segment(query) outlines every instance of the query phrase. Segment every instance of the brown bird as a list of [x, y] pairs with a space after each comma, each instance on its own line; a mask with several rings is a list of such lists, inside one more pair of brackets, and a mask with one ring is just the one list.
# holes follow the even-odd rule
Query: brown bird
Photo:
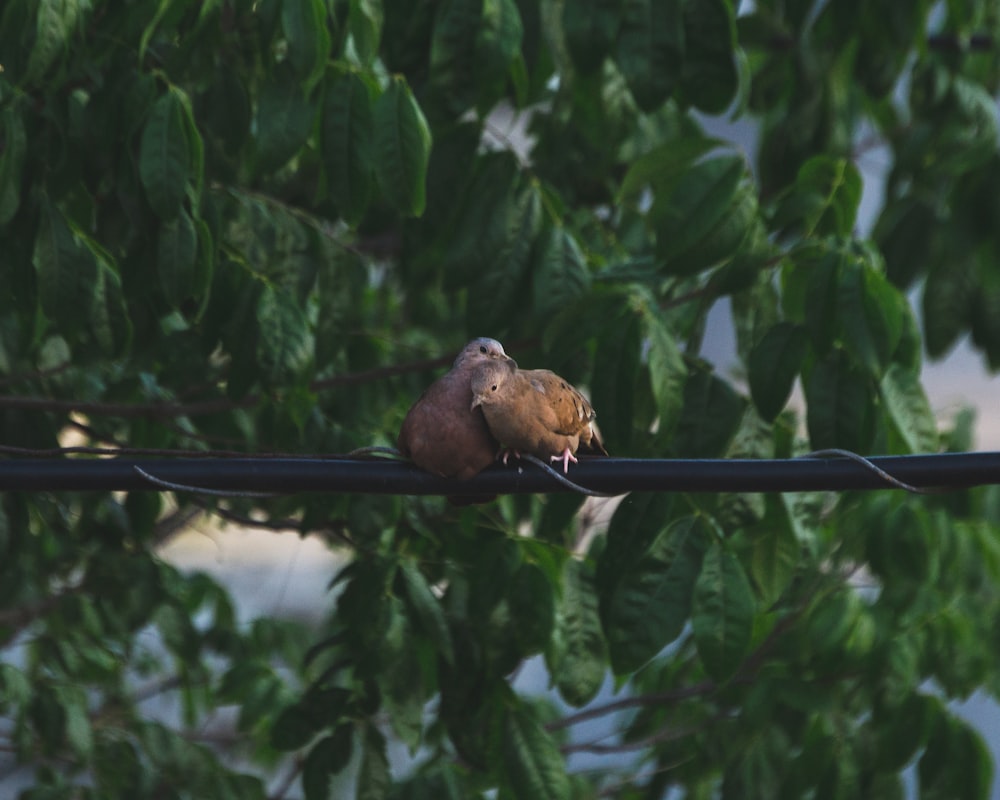
[[474, 371], [471, 382], [473, 398], [471, 408], [481, 407], [493, 436], [517, 455], [522, 451], [553, 461], [561, 461], [566, 473], [570, 461], [577, 463], [575, 454], [579, 448], [604, 455], [608, 455], [593, 425], [596, 413], [586, 398], [563, 378], [548, 370], [519, 370], [515, 362], [494, 362], [480, 363]]
[[471, 378], [474, 371], [481, 366], [494, 363], [514, 363], [506, 354], [500, 342], [490, 338], [479, 338], [469, 342], [458, 355], [450, 371], [431, 385], [410, 408], [402, 424], [397, 440], [397, 448], [421, 468], [441, 476], [469, 479], [495, 460], [498, 446], [487, 425], [482, 412], [472, 406]]

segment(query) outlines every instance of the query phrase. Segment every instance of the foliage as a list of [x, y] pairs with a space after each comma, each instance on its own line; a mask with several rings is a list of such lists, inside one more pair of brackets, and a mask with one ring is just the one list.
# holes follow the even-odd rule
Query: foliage
[[[92, 445], [209, 451], [338, 453], [392, 440], [407, 406], [467, 337], [497, 335], [523, 364], [548, 366], [590, 389], [610, 451], [634, 457], [786, 457], [804, 450], [786, 403], [796, 381], [804, 390], [809, 446], [902, 454], [942, 447], [919, 380], [922, 350], [939, 357], [967, 333], [992, 367], [1000, 364], [1000, 285], [997, 10], [993, 3], [759, 1], [741, 10], [730, 0], [253, 0], [163, 0], [156, 5], [88, 0], [6, 0], [0, 12], [0, 237], [5, 291], [0, 296], [0, 438], [7, 447], [50, 450], [70, 428]], [[0, 749], [36, 775], [25, 797], [265, 797], [268, 775], [294, 774], [307, 800], [333, 796], [336, 777], [352, 769], [358, 797], [626, 797], [660, 797], [671, 786], [692, 797], [902, 797], [901, 770], [916, 762], [921, 797], [986, 797], [993, 769], [981, 740], [942, 700], [997, 690], [1000, 559], [996, 491], [923, 498], [894, 495], [630, 495], [584, 553], [578, 498], [514, 497], [460, 510], [434, 499], [315, 495], [272, 499], [70, 493], [4, 496], [0, 524]], [[166, 530], [198, 511], [329, 535], [351, 551], [322, 632], [267, 619], [239, 627], [228, 595], [205, 576], [180, 574], [156, 555]], [[698, 358], [710, 308], [728, 300], [748, 389]], [[855, 233], [863, 183], [856, 163], [876, 142], [892, 163], [872, 238]], [[238, 706], [237, 735], [251, 774], [197, 741], [200, 720], [225, 705]], [[703, 130], [706, 117], [726, 115], [759, 123], [762, 143], [754, 158]], [[534, 654], [543, 659], [564, 705], [518, 694], [508, 676]], [[624, 767], [595, 773], [566, 768], [568, 753], [634, 753]], [[175, 726], [143, 713], [145, 697], [177, 689], [183, 716]], [[591, 743], [582, 722], [614, 713], [618, 737]], [[388, 765], [390, 739], [419, 754], [419, 765], [404, 773]], [[504, 130], [510, 115], [529, 124], [523, 148]], [[903, 292], [921, 286], [923, 318], [918, 322]], [[609, 672], [624, 694], [612, 701], [600, 691]], [[959, 425], [945, 447], [969, 447]]]

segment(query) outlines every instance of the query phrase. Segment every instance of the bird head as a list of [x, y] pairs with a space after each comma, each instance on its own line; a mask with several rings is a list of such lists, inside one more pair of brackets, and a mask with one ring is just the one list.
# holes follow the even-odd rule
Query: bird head
[[471, 386], [473, 398], [470, 410], [474, 410], [477, 406], [488, 405], [495, 402], [498, 393], [508, 375], [516, 368], [516, 364], [509, 358], [502, 361], [488, 361], [479, 366], [472, 375]]
[[493, 361], [513, 361], [505, 352], [501, 343], [493, 338], [482, 337], [470, 341], [458, 355], [452, 367], [457, 368], [465, 364], [475, 364]]

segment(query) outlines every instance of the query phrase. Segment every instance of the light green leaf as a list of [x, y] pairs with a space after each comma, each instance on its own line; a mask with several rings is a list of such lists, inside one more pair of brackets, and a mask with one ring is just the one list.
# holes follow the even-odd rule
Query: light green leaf
[[607, 648], [601, 628], [596, 585], [593, 566], [585, 561], [569, 558], [564, 563], [562, 574], [562, 592], [556, 605], [556, 621], [551, 643], [546, 655], [548, 670], [562, 698], [572, 706], [583, 706], [590, 702], [600, 689], [607, 669]]
[[140, 147], [139, 164], [140, 178], [147, 198], [154, 211], [161, 219], [172, 220], [180, 211], [189, 179], [192, 173], [191, 149], [183, 105], [176, 90], [170, 89], [163, 94], [152, 107], [143, 129]]
[[281, 23], [287, 42], [288, 59], [302, 83], [304, 89], [307, 93], [323, 74], [330, 53], [331, 39], [327, 24], [327, 9], [323, 0], [282, 0], [281, 9]]
[[321, 121], [322, 154], [327, 186], [341, 214], [350, 225], [355, 226], [361, 221], [368, 206], [374, 186], [374, 162], [372, 148], [373, 129], [371, 97], [367, 83], [354, 71], [332, 76], [325, 90]]
[[620, 571], [615, 584], [601, 592], [601, 616], [614, 673], [621, 675], [637, 670], [680, 634], [688, 620], [691, 608], [692, 594], [699, 571], [705, 542], [707, 538], [706, 523], [699, 517], [690, 516], [676, 520], [660, 533], [638, 562]]
[[431, 638], [442, 657], [450, 664], [454, 663], [454, 652], [450, 632], [439, 601], [434, 595], [421, 572], [414, 564], [404, 560], [400, 565], [400, 572], [403, 577], [406, 590], [406, 599], [420, 626], [427, 636]]
[[508, 710], [504, 726], [502, 749], [502, 760], [505, 780], [514, 796], [522, 800], [567, 800], [571, 795], [571, 787], [560, 752], [551, 738], [538, 724], [527, 710], [518, 705]]
[[694, 589], [692, 608], [692, 625], [698, 653], [707, 672], [717, 681], [722, 682], [730, 678], [742, 662], [751, 641], [755, 606], [752, 590], [742, 566], [736, 556], [716, 541], [705, 554]]
[[939, 451], [940, 441], [935, 418], [917, 372], [894, 363], [885, 372], [880, 385], [880, 395], [887, 410], [909, 453], [933, 453]]
[[375, 103], [373, 118], [375, 126], [374, 142], [376, 159], [375, 170], [385, 199], [405, 216], [421, 216], [425, 206], [425, 182], [432, 140], [430, 130], [420, 108], [403, 78], [396, 76]]
[[787, 402], [805, 357], [808, 341], [803, 327], [789, 322], [779, 322], [767, 331], [751, 352], [749, 360], [749, 384], [754, 403], [763, 418], [772, 422], [782, 410]]

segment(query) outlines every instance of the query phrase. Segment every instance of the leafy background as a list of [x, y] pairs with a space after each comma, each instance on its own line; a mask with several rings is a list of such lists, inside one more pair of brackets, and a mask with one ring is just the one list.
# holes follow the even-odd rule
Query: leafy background
[[[940, 433], [919, 379], [924, 356], [941, 357], [966, 336], [991, 369], [1000, 361], [996, 6], [988, 1], [940, 4], [688, 1], [376, 0], [163, 0], [156, 6], [63, 0], [7, 0], [0, 15], [0, 238], [6, 291], [0, 293], [0, 439], [9, 454], [47, 452], [70, 439], [91, 446], [234, 453], [335, 453], [391, 441], [408, 405], [470, 335], [496, 335], [524, 365], [550, 367], [589, 389], [610, 450], [631, 457], [784, 457], [824, 446], [887, 454], [969, 449], [972, 420], [961, 414]], [[25, 797], [479, 797], [713, 797], [902, 797], [908, 766], [923, 797], [987, 797], [994, 766], [981, 738], [946, 702], [998, 691], [998, 492], [990, 489], [944, 495], [629, 495], [601, 532], [576, 497], [504, 497], [489, 506], [455, 509], [439, 498], [304, 495], [278, 498], [102, 493], [5, 494], [0, 519], [0, 741], [9, 771], [31, 779]], [[179, 569], [161, 555], [178, 528], [212, 518], [314, 536], [347, 559], [310, 620], [239, 617], [229, 593], [206, 574]], [[892, 162], [872, 235], [857, 235], [863, 181], [856, 162], [877, 145]], [[702, 355], [711, 313], [729, 302], [738, 368], [721, 373]], [[704, 132], [704, 119], [723, 115], [759, 126], [756, 153]], [[510, 677], [532, 656], [542, 655], [558, 700], [525, 694]], [[522, 113], [530, 147], [515, 148], [497, 113]], [[631, 757], [593, 773], [569, 757], [584, 753]], [[589, 741], [576, 733], [594, 716], [611, 720], [612, 735]], [[409, 770], [390, 769], [387, 743], [419, 755]], [[170, 714], [151, 713], [151, 698], [177, 698]], [[785, 409], [794, 386], [802, 388], [803, 414]], [[620, 694], [589, 705], [609, 680]]]

